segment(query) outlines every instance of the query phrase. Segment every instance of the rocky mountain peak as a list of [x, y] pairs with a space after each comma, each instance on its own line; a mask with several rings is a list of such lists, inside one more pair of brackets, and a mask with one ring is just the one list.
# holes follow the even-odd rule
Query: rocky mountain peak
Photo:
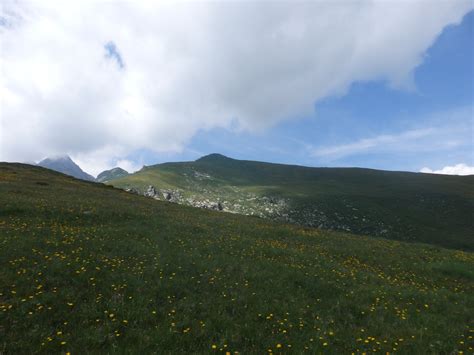
[[59, 155], [61, 156], [48, 157], [40, 161], [37, 165], [42, 166], [42, 167], [60, 172], [64, 174], [72, 176], [79, 179], [90, 181], [95, 181], [94, 177], [86, 173], [67, 155]]

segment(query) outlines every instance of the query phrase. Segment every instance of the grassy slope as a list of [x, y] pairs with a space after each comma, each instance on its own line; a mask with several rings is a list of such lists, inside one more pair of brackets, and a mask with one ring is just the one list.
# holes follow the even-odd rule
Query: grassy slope
[[[353, 168], [313, 168], [235, 160], [216, 155], [212, 155], [195, 162], [161, 164], [149, 167], [135, 174], [109, 182], [118, 187], [137, 187], [142, 191], [149, 183], [159, 188], [177, 188], [194, 195], [232, 201], [248, 193], [263, 196], [276, 196], [289, 200], [288, 211], [291, 220], [303, 225], [316, 225], [326, 229], [349, 230], [354, 233], [375, 236], [381, 236], [404, 241], [417, 241], [466, 250], [474, 250], [474, 241], [472, 212], [474, 208], [474, 176], [465, 177], [382, 171]], [[210, 174], [213, 179], [192, 179], [193, 171]]]
[[456, 351], [472, 352], [472, 310], [474, 306], [474, 254], [419, 244], [412, 244], [272, 223], [255, 218], [203, 210], [156, 201], [97, 184], [80, 181], [38, 167], [1, 163], [0, 171], [0, 352], [13, 354], [38, 352], [45, 353], [65, 352], [80, 353], [86, 349], [96, 353], [133, 351], [137, 353], [166, 352], [229, 352], [255, 353], [311, 350], [331, 353], [398, 350], [403, 353], [449, 353]]

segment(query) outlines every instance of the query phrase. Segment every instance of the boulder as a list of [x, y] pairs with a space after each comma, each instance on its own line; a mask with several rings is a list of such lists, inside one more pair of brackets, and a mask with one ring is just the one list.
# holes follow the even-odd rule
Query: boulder
[[151, 185], [149, 185], [145, 191], [144, 194], [144, 196], [151, 197], [155, 197], [157, 193], [155, 187]]

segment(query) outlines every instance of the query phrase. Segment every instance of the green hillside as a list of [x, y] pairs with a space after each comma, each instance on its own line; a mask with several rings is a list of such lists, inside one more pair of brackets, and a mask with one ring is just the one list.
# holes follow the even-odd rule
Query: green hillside
[[[474, 257], [472, 253], [419, 244], [319, 230], [272, 222], [257, 218], [192, 208], [138, 196], [100, 184], [82, 181], [38, 167], [0, 162], [0, 352], [6, 354], [43, 353], [230, 353], [335, 353], [401, 352], [405, 353], [473, 353]], [[171, 164], [137, 174], [132, 178], [178, 176], [173, 170], [190, 165]], [[203, 161], [196, 166], [209, 168], [217, 187], [226, 169], [233, 170], [232, 165], [211, 169], [212, 163]], [[463, 179], [450, 187], [450, 193], [463, 201]], [[329, 186], [324, 170], [308, 171], [308, 182], [318, 173]], [[382, 188], [373, 183], [373, 195], [381, 194]], [[354, 170], [354, 174], [377, 174], [384, 173]], [[273, 173], [285, 167], [266, 165]], [[256, 187], [265, 175], [255, 174]], [[291, 167], [299, 177], [302, 168]], [[245, 173], [232, 180], [236, 185]], [[347, 176], [342, 169], [340, 180]], [[433, 178], [432, 185], [442, 184]], [[392, 188], [404, 191], [399, 185]]]
[[110, 180], [120, 178], [128, 175], [129, 173], [123, 169], [119, 167], [115, 167], [115, 168], [101, 172], [97, 177], [96, 180], [99, 182], [106, 182]]
[[316, 168], [234, 160], [215, 153], [192, 162], [162, 164], [146, 167], [139, 172], [110, 182], [114, 186], [122, 188], [132, 188], [142, 193], [152, 184], [158, 192], [155, 198], [165, 199], [192, 206], [214, 208], [219, 203], [225, 211], [248, 215], [255, 215], [273, 220], [348, 232], [407, 241], [418, 241], [456, 249], [474, 250], [473, 220], [474, 200], [474, 176], [455, 176], [383, 171], [355, 168]]

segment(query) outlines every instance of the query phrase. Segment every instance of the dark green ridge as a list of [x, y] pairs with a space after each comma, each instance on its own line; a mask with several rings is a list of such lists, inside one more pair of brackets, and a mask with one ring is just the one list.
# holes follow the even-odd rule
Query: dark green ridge
[[[416, 241], [465, 250], [474, 250], [474, 187], [474, 176], [456, 176], [389, 171], [357, 168], [316, 168], [231, 159], [219, 154], [211, 154], [193, 162], [165, 163], [146, 167], [134, 174], [109, 181], [114, 187], [133, 188], [143, 192], [149, 184], [159, 189], [174, 189], [180, 191], [183, 203], [187, 205], [187, 199], [221, 201], [229, 211], [246, 214], [253, 214], [270, 219], [333, 230], [344, 230], [352, 233], [408, 241]], [[267, 197], [284, 202], [284, 207], [277, 213], [267, 212], [268, 204], [257, 202]], [[242, 207], [233, 208], [236, 204]]]

